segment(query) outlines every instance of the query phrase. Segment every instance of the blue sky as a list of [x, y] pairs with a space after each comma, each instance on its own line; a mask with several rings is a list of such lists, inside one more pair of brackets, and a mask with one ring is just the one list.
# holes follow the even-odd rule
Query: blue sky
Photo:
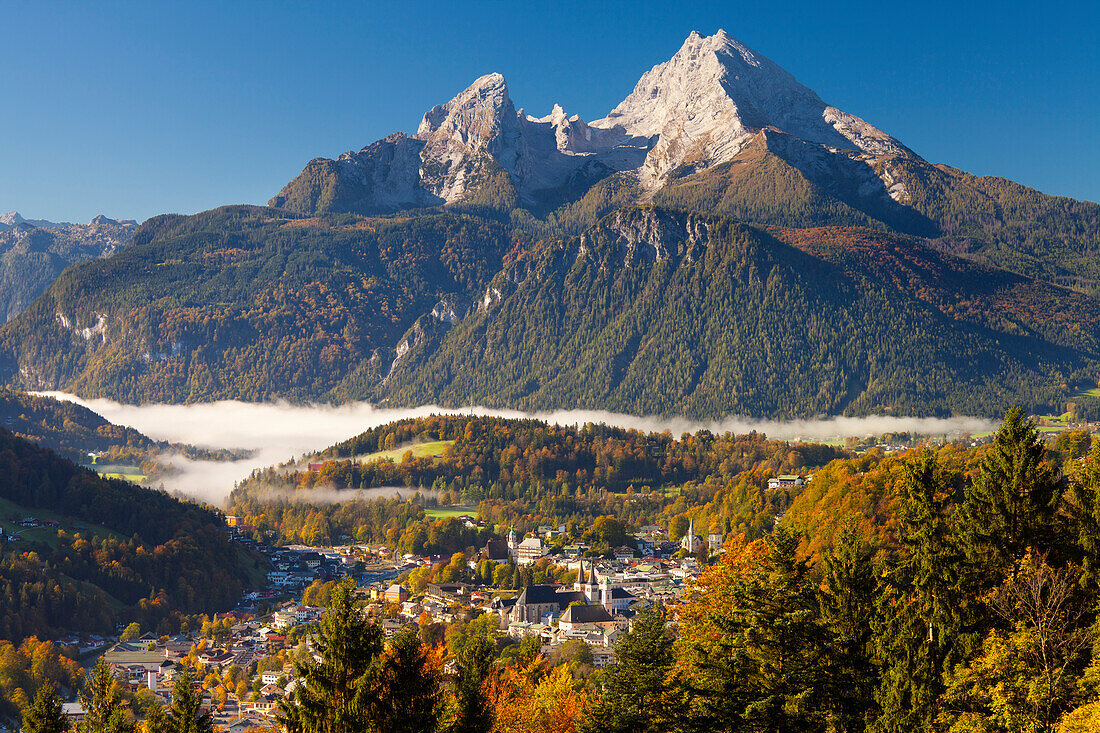
[[189, 213], [228, 203], [263, 203], [315, 156], [333, 157], [397, 130], [413, 131], [427, 108], [445, 101], [485, 72], [503, 72], [516, 105], [541, 116], [556, 102], [587, 119], [601, 117], [628, 94], [642, 72], [672, 56], [689, 32], [723, 29], [786, 68], [829, 103], [865, 118], [927, 158], [976, 173], [1004, 176], [1051, 193], [1100, 201], [1100, 12], [1092, 5], [998, 2], [853, 3], [639, 2], [571, 3], [277, 2], [66, 3], [41, 1], [4, 3], [0, 69], [0, 211], [16, 209], [28, 217], [87, 222], [95, 214], [142, 219], [161, 212]]

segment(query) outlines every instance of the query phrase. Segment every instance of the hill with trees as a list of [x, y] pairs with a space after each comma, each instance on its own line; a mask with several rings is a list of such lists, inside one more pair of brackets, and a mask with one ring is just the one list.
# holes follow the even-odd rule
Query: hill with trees
[[[0, 546], [0, 637], [16, 643], [31, 635], [47, 637], [73, 632], [110, 630], [120, 620], [139, 621], [144, 628], [175, 630], [184, 615], [231, 607], [238, 601], [243, 588], [257, 576], [260, 559], [229, 543], [221, 516], [212, 511], [124, 481], [103, 478], [5, 430], [0, 430], [0, 523], [8, 536], [20, 531], [27, 537]], [[17, 526], [24, 517], [48, 517], [54, 525], [28, 533]]]

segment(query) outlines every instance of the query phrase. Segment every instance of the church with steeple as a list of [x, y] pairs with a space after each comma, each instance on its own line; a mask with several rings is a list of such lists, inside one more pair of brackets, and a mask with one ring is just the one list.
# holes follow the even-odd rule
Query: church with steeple
[[695, 534], [693, 517], [689, 522], [689, 527], [687, 532], [681, 541], [681, 548], [690, 553], [696, 553], [704, 544], [703, 539]]
[[547, 585], [532, 585], [523, 590], [509, 611], [507, 621], [537, 622], [546, 616], [562, 614], [574, 603], [579, 601], [590, 607], [599, 607], [605, 610], [610, 617], [627, 610], [636, 597], [622, 587], [613, 587], [608, 576], [601, 581], [597, 577], [595, 563], [589, 560], [587, 571], [582, 557], [577, 579], [571, 591], [566, 587]]

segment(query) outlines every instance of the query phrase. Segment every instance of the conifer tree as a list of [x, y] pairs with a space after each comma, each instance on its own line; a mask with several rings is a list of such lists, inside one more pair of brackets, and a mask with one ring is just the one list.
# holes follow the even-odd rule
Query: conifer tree
[[447, 729], [448, 733], [488, 733], [492, 730], [494, 722], [492, 708], [485, 689], [492, 667], [494, 652], [493, 645], [485, 635], [475, 634], [468, 637], [457, 658], [457, 675], [452, 686], [452, 709], [451, 716]]
[[597, 700], [582, 724], [581, 730], [588, 732], [628, 733], [634, 731], [641, 733], [667, 730], [669, 720], [685, 710], [674, 710], [676, 699], [670, 694], [669, 673], [675, 661], [673, 648], [674, 642], [666, 627], [667, 617], [663, 608], [658, 607], [644, 612], [636, 618], [630, 630], [615, 643], [616, 663], [605, 668], [602, 687]]
[[53, 687], [49, 682], [45, 682], [39, 688], [32, 704], [24, 710], [22, 719], [24, 733], [66, 733], [69, 729], [69, 724], [62, 711], [62, 703]]
[[1055, 505], [1061, 496], [1061, 485], [1044, 459], [1046, 450], [1036, 425], [1024, 417], [1023, 410], [1018, 407], [1009, 410], [973, 481], [967, 486], [960, 514], [959, 534], [968, 558], [973, 565], [980, 568], [991, 584], [997, 582], [1002, 571], [1010, 569], [1025, 555], [1028, 548], [1046, 549], [1050, 542]]
[[699, 729], [715, 731], [756, 730], [783, 733], [811, 733], [825, 730], [826, 720], [824, 700], [827, 652], [825, 632], [820, 624], [816, 583], [807, 562], [797, 558], [798, 534], [780, 523], [763, 542], [750, 543], [734, 561], [737, 566], [728, 581], [715, 586], [716, 594], [693, 601], [701, 604], [702, 622], [683, 629], [684, 641], [693, 657], [692, 691], [698, 696], [691, 724]]
[[877, 601], [878, 610], [874, 627], [877, 652], [882, 668], [876, 699], [882, 711], [872, 729], [885, 733], [910, 733], [929, 730], [936, 715], [945, 672], [951, 663], [959, 661], [956, 643], [967, 609], [959, 590], [963, 561], [952, 532], [949, 515], [956, 493], [951, 478], [939, 467], [934, 454], [929, 453], [906, 466], [906, 479], [898, 513], [898, 537], [902, 555], [883, 580]]
[[[171, 705], [159, 722], [164, 726], [163, 733], [211, 733], [213, 729], [213, 720], [210, 711], [202, 709], [203, 695], [195, 689], [189, 668], [185, 667], [173, 686]], [[154, 728], [154, 733], [162, 732]]]
[[385, 654], [379, 693], [377, 720], [385, 722], [387, 733], [430, 733], [439, 727], [442, 702], [441, 673], [429, 657], [428, 651], [421, 642], [416, 629], [411, 625], [405, 625], [391, 640]]
[[84, 688], [79, 696], [84, 712], [84, 719], [77, 727], [78, 733], [132, 733], [134, 725], [128, 718], [120, 695], [114, 684], [113, 676], [105, 659], [101, 657], [85, 682]]
[[1100, 579], [1100, 440], [1092, 448], [1084, 465], [1071, 476], [1070, 483], [1071, 493], [1073, 501], [1069, 511], [1074, 521], [1077, 542], [1082, 554], [1082, 584], [1095, 588]]
[[315, 652], [320, 658], [319, 662], [310, 656], [295, 662], [300, 684], [295, 689], [295, 703], [280, 702], [281, 722], [287, 733], [362, 733], [376, 729], [373, 713], [378, 679], [378, 657], [382, 649], [382, 633], [377, 625], [366, 620], [354, 597], [355, 583], [346, 578], [332, 590], [325, 617], [317, 626], [312, 641]]
[[877, 672], [872, 660], [872, 620], [875, 610], [875, 582], [871, 548], [863, 539], [854, 523], [849, 521], [840, 528], [831, 547], [822, 557], [823, 578], [820, 597], [822, 623], [828, 633], [829, 667], [827, 696], [831, 729], [837, 733], [863, 731], [866, 719], [873, 718], [874, 703], [873, 692], [877, 683]]

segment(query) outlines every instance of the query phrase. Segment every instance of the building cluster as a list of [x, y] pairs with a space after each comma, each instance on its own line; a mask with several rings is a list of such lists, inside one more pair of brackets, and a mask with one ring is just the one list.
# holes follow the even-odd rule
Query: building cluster
[[[228, 636], [215, 644], [186, 635], [167, 638], [148, 634], [135, 640], [116, 643], [103, 655], [118, 682], [134, 694], [144, 688], [162, 705], [169, 704], [172, 690], [185, 664], [191, 663], [198, 669], [193, 682], [203, 695], [203, 706], [213, 714], [216, 729], [235, 732], [255, 727], [273, 726], [279, 700], [291, 696], [296, 685], [294, 668], [286, 653], [295, 643], [288, 641], [289, 631], [295, 627], [323, 618], [324, 609], [286, 602], [271, 614], [255, 619], [239, 613], [218, 615], [217, 621], [228, 617], [232, 622]], [[239, 667], [244, 673], [245, 691], [240, 696], [235, 688], [219, 695], [214, 685], [204, 689], [204, 678], [214, 672], [219, 678], [232, 667]], [[75, 723], [83, 712], [78, 703], [68, 703], [67, 714]]]

